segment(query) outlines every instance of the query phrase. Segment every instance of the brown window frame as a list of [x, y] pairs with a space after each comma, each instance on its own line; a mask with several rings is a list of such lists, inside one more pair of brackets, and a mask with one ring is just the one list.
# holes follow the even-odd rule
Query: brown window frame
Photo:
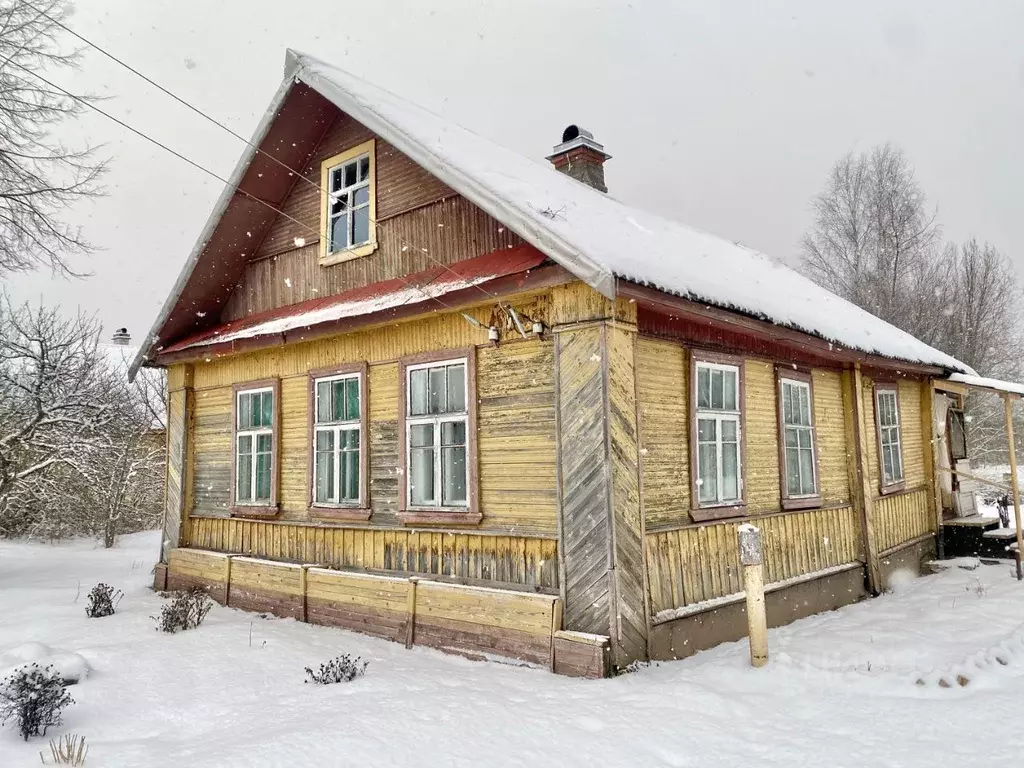
[[[232, 402], [231, 409], [232, 431], [230, 484], [230, 514], [234, 517], [252, 517], [265, 518], [278, 516], [280, 509], [280, 453], [281, 389], [279, 378], [258, 380], [232, 384]], [[273, 405], [271, 435], [271, 496], [269, 504], [242, 503], [237, 502], [238, 397], [240, 393], [270, 388], [273, 394]]]
[[[307, 423], [307, 445], [308, 455], [307, 478], [307, 511], [310, 517], [331, 520], [364, 522], [370, 519], [372, 512], [369, 501], [369, 452], [368, 429], [369, 367], [367, 362], [363, 361], [307, 371], [308, 416]], [[359, 500], [354, 503], [329, 503], [317, 502], [315, 498], [316, 488], [316, 382], [321, 379], [337, 376], [347, 376], [354, 374], [358, 375], [360, 402], [359, 406], [360, 452], [359, 482], [360, 486]]]
[[[902, 424], [902, 410], [898, 382], [894, 381], [877, 381], [873, 382], [872, 401], [876, 431], [876, 443], [879, 477], [879, 489], [880, 495], [887, 495], [903, 491], [906, 487], [906, 470], [904, 452], [904, 438]], [[878, 393], [889, 391], [895, 394], [899, 435], [899, 451], [902, 476], [900, 480], [886, 484], [885, 477], [881, 427], [878, 409]]]
[[[781, 506], [783, 510], [816, 509], [822, 505], [819, 444], [814, 404], [814, 392], [813, 377], [810, 371], [777, 365], [776, 369], [778, 442], [779, 456]], [[814, 494], [805, 496], [790, 496], [788, 489], [788, 463], [785, 439], [785, 430], [783, 402], [783, 382], [786, 380], [807, 385], [808, 389], [812, 451], [813, 452]]]
[[[464, 348], [450, 349], [407, 356], [399, 359], [399, 470], [400, 476], [398, 506], [398, 520], [404, 524], [435, 525], [475, 525], [481, 523], [478, 462], [477, 417], [477, 383], [476, 346]], [[463, 507], [411, 507], [408, 502], [409, 489], [408, 444], [408, 371], [411, 366], [460, 359], [466, 360], [467, 442], [467, 505]]]
[[[690, 375], [688, 413], [690, 420], [690, 491], [691, 495], [690, 516], [695, 522], [740, 517], [747, 515], [746, 450], [745, 357], [698, 350], [690, 350]], [[703, 504], [699, 500], [698, 477], [698, 452], [697, 367], [702, 363], [733, 366], [738, 369], [737, 396], [739, 415], [739, 444], [738, 448], [740, 495], [739, 502]]]

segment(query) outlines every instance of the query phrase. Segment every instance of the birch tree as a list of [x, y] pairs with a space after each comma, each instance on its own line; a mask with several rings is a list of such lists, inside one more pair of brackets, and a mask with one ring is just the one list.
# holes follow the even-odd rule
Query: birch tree
[[104, 167], [89, 148], [71, 149], [54, 136], [61, 124], [81, 113], [83, 101], [72, 98], [37, 79], [32, 73], [62, 71], [77, 66], [79, 51], [67, 48], [57, 22], [67, 22], [71, 6], [64, 0], [0, 0], [0, 274], [24, 271], [43, 266], [63, 274], [74, 274], [68, 258], [91, 250], [79, 229], [62, 222], [60, 216], [73, 202], [98, 194], [98, 181]]

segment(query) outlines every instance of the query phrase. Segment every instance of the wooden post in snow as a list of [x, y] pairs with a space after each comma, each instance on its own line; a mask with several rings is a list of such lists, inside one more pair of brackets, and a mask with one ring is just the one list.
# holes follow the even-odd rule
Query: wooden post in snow
[[750, 524], [744, 524], [738, 527], [738, 538], [740, 561], [742, 566], [748, 624], [748, 632], [751, 664], [755, 667], [761, 667], [767, 664], [769, 656], [762, 562], [762, 548], [761, 533], [758, 528]]
[[1012, 420], [1013, 416], [1012, 400], [1009, 393], [1003, 393], [1010, 468], [1012, 497], [1014, 506], [1016, 529], [1016, 564], [1018, 581], [1022, 579], [1021, 559], [1024, 555], [1024, 536], [1022, 532], [1018, 474], [1015, 451], [1013, 424]]

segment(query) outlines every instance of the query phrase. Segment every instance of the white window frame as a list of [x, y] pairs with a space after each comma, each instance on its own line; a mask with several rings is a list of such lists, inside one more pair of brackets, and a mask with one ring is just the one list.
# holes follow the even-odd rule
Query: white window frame
[[[328, 181], [327, 192], [328, 200], [325, 238], [327, 238], [326, 254], [329, 256], [355, 249], [373, 243], [373, 213], [371, 209], [373, 164], [370, 157], [370, 152], [364, 152], [354, 157], [345, 159], [328, 167], [326, 175]], [[331, 208], [336, 199], [343, 195], [348, 195], [349, 204], [346, 210], [348, 225], [346, 229], [346, 245], [335, 248], [332, 240], [333, 222], [341, 214], [332, 214]], [[357, 181], [351, 185], [333, 189], [332, 182], [335, 170], [349, 166], [355, 164]], [[354, 211], [367, 210], [368, 227], [366, 240], [354, 242]], [[365, 187], [367, 191], [367, 201], [358, 205], [351, 205], [355, 191]], [[368, 167], [366, 180], [358, 180], [360, 163], [365, 159]], [[342, 171], [342, 182], [344, 185], [344, 171]]]
[[[364, 441], [362, 415], [364, 407], [364, 385], [362, 373], [357, 372], [327, 375], [313, 378], [313, 429], [311, 450], [313, 455], [312, 502], [315, 507], [359, 507], [366, 491], [363, 487], [365, 458], [363, 449]], [[319, 384], [353, 380], [357, 381], [359, 400], [359, 412], [354, 419], [321, 423], [319, 419]], [[340, 499], [341, 479], [340, 464], [343, 451], [340, 447], [340, 437], [342, 432], [349, 432], [355, 430], [359, 430], [357, 475], [359, 484], [358, 492], [355, 499]], [[321, 500], [317, 498], [317, 487], [319, 452], [317, 448], [317, 437], [320, 432], [332, 432], [334, 436], [334, 448], [332, 460], [334, 465], [335, 491], [334, 498], [329, 500]]]
[[[730, 507], [741, 505], [744, 501], [742, 433], [742, 404], [741, 365], [696, 360], [693, 368], [694, 426], [694, 443], [696, 476], [695, 480], [696, 492], [696, 503], [699, 508]], [[736, 410], [730, 410], [701, 407], [699, 401], [699, 374], [702, 369], [730, 372], [735, 375], [736, 389]], [[715, 436], [717, 480], [716, 501], [702, 501], [701, 492], [702, 480], [700, 448], [701, 444], [699, 424], [701, 420], [715, 420], [716, 432]], [[736, 498], [722, 499], [722, 491], [724, 484], [722, 453], [722, 422], [734, 423], [736, 431], [736, 454], [737, 494]]]
[[[905, 482], [905, 470], [902, 452], [902, 429], [898, 387], [893, 385], [875, 387], [875, 416], [878, 436], [879, 468], [881, 486], [885, 488], [899, 486]], [[886, 479], [884, 455], [886, 447], [895, 448], [900, 467], [899, 478]], [[882, 424], [882, 398], [892, 397], [895, 424]], [[895, 430], [895, 441], [886, 442], [886, 430]]]
[[[780, 422], [782, 426], [782, 433], [783, 475], [781, 479], [785, 490], [785, 499], [809, 499], [816, 498], [820, 495], [817, 462], [816, 439], [814, 420], [812, 391], [810, 381], [780, 376], [779, 381], [780, 390], [779, 394]], [[808, 435], [811, 455], [811, 466], [812, 492], [794, 494], [789, 492], [788, 485], [789, 465], [788, 450], [789, 446], [786, 440], [786, 433], [790, 430], [798, 432], [806, 431]], [[797, 424], [787, 424], [785, 420], [785, 389], [788, 386], [805, 391], [807, 396], [809, 419], [809, 425]], [[801, 467], [798, 461], [797, 469], [800, 473]], [[801, 475], [801, 486], [804, 479]]]
[[[232, 491], [235, 505], [263, 507], [273, 504], [275, 463], [274, 428], [277, 406], [275, 388], [271, 386], [262, 386], [250, 389], [239, 390], [235, 391], [234, 426], [235, 433], [234, 456], [235, 468], [234, 487]], [[238, 427], [241, 415], [240, 401], [243, 395], [269, 393], [272, 397], [272, 409], [271, 426], [245, 429]], [[257, 444], [259, 435], [269, 435], [271, 440], [270, 461], [271, 483], [269, 496], [264, 499], [256, 497], [257, 473]], [[244, 435], [250, 437], [252, 448], [251, 455], [250, 492], [248, 500], [239, 500], [238, 495], [238, 485], [240, 474], [240, 459], [239, 442]]]
[[[461, 357], [408, 365], [405, 369], [405, 456], [406, 470], [405, 487], [406, 509], [414, 511], [464, 511], [469, 509], [471, 494], [469, 411], [470, 398], [474, 395], [469, 391], [469, 358]], [[413, 371], [444, 367], [459, 364], [463, 366], [464, 407], [463, 411], [438, 414], [411, 415], [412, 388], [411, 381]], [[443, 505], [443, 469], [441, 440], [442, 424], [449, 422], [463, 422], [465, 430], [465, 479], [466, 499], [461, 503]], [[414, 503], [412, 497], [412, 470], [413, 464], [411, 440], [412, 426], [433, 424], [433, 492], [434, 504]]]

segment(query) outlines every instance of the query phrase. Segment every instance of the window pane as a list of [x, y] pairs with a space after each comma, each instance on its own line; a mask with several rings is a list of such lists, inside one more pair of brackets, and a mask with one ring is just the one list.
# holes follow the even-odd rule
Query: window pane
[[448, 366], [447, 373], [447, 412], [460, 412], [466, 410], [465, 375], [465, 366], [461, 364]]
[[799, 447], [803, 449], [811, 449], [811, 432], [809, 428], [804, 428], [797, 431]]
[[736, 421], [730, 420], [723, 420], [721, 423], [721, 429], [722, 441], [735, 443], [737, 440], [737, 433], [738, 425]]
[[704, 502], [710, 502], [717, 501], [718, 497], [717, 468], [717, 446], [713, 443], [699, 445], [698, 466], [699, 501]]
[[316, 458], [316, 502], [328, 502], [334, 500], [334, 435], [332, 431], [325, 430], [317, 433]]
[[897, 482], [903, 479], [903, 469], [901, 456], [898, 443], [892, 449], [893, 481]]
[[801, 421], [800, 423], [807, 426], [811, 426], [809, 395], [809, 388], [804, 386], [798, 387], [800, 407], [799, 412]]
[[799, 441], [796, 428], [791, 427], [785, 427], [785, 446], [788, 448], [792, 447], [793, 448], [798, 447]]
[[442, 452], [442, 476], [443, 480], [442, 505], [460, 505], [466, 503], [466, 450], [464, 446], [454, 448], [444, 448]]
[[342, 477], [341, 486], [343, 498], [348, 501], [357, 501], [359, 497], [359, 455], [358, 451], [346, 451], [341, 458], [341, 467]]
[[736, 373], [731, 371], [725, 371], [723, 374], [723, 408], [726, 410], [738, 410], [737, 405], [737, 380]]
[[698, 419], [698, 440], [701, 442], [715, 441], [717, 432], [716, 429], [716, 421], [713, 419]]
[[787, 494], [792, 496], [801, 494], [800, 471], [800, 463], [799, 450], [795, 448], [786, 448], [786, 464]]
[[793, 386], [783, 381], [782, 388], [783, 424], [793, 424], [793, 405], [792, 400]]
[[351, 378], [346, 381], [346, 401], [345, 418], [348, 420], [358, 420], [360, 417], [360, 390], [358, 378]]
[[416, 424], [410, 426], [410, 443], [412, 447], [433, 446], [433, 434], [434, 428], [433, 424]]
[[882, 449], [883, 461], [883, 474], [885, 482], [889, 483], [893, 482], [894, 477], [893, 473], [892, 454], [892, 446], [884, 445]]
[[330, 187], [331, 191], [336, 191], [342, 187], [342, 169], [338, 167], [333, 169], [332, 168]]
[[710, 388], [710, 369], [698, 367], [698, 408], [709, 408], [711, 405]]
[[410, 372], [409, 382], [410, 390], [410, 415], [422, 415], [427, 413], [427, 369], [417, 369]]
[[353, 210], [351, 214], [353, 223], [353, 230], [352, 245], [369, 242], [370, 238], [369, 233], [370, 224], [368, 207], [361, 207]]
[[316, 388], [316, 421], [319, 423], [328, 423], [331, 419], [331, 383], [322, 381], [317, 383]]
[[815, 490], [814, 485], [813, 451], [809, 450], [800, 450], [800, 475], [802, 484], [800, 493], [806, 495], [812, 494]]
[[342, 213], [331, 219], [330, 244], [330, 250], [333, 252], [344, 249], [348, 247], [348, 217], [347, 213]]
[[359, 159], [359, 177], [360, 181], [366, 180], [369, 176], [370, 161], [368, 156]]
[[711, 369], [711, 381], [710, 385], [711, 391], [711, 409], [723, 409], [723, 371], [719, 369]]
[[459, 445], [465, 445], [466, 441], [466, 423], [462, 421], [455, 421], [451, 422], [444, 422], [441, 426], [441, 443], [446, 446]]
[[411, 452], [409, 472], [410, 498], [412, 505], [427, 505], [434, 504], [434, 452], [432, 447], [426, 448], [413, 448]]
[[738, 499], [739, 495], [738, 489], [739, 485], [738, 470], [738, 446], [734, 443], [723, 443], [722, 448], [722, 486], [721, 501]]
[[237, 460], [236, 479], [236, 501], [243, 502], [251, 501], [252, 457], [251, 453], [239, 453]]
[[272, 458], [270, 453], [258, 453], [256, 456], [256, 500], [269, 500], [271, 495], [271, 464]]
[[359, 429], [348, 429], [341, 432], [340, 448], [359, 451], [360, 433]]
[[344, 170], [344, 185], [347, 187], [351, 186], [357, 183], [357, 162], [353, 161], [345, 165]]
[[429, 389], [428, 412], [432, 414], [438, 414], [446, 411], [446, 384], [445, 367], [433, 368], [429, 370]]
[[251, 425], [251, 394], [243, 393], [238, 395], [237, 402], [237, 420], [239, 429], [248, 429]]
[[352, 192], [352, 201], [353, 207], [364, 205], [369, 201], [369, 186], [363, 186], [356, 189]]
[[344, 214], [349, 207], [349, 197], [347, 193], [337, 194], [332, 197], [330, 214], [333, 216], [339, 214]]
[[256, 452], [261, 453], [270, 453], [272, 448], [272, 435], [269, 433], [263, 433], [256, 436]]
[[269, 428], [273, 426], [273, 420], [274, 398], [273, 392], [264, 392], [261, 397], [262, 409], [261, 426]]

